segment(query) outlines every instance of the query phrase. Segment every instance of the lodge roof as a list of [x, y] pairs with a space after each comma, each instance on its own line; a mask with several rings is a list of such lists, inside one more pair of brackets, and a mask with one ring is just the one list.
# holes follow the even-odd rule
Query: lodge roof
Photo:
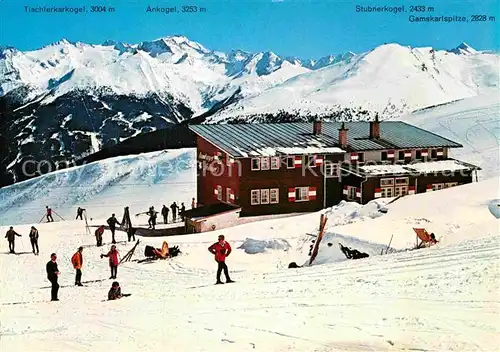
[[[214, 124], [192, 125], [188, 128], [233, 157], [270, 156], [280, 154], [324, 154], [341, 153], [346, 151], [339, 148], [339, 134], [340, 122], [322, 122], [322, 133], [317, 135], [313, 134], [313, 122], [295, 122], [293, 123], [254, 124]], [[462, 145], [433, 133], [401, 121], [381, 121], [380, 126], [380, 139], [369, 139], [370, 122], [346, 122], [347, 134], [347, 151], [358, 151], [400, 149], [432, 148], [447, 147], [445, 148], [462, 147]]]
[[221, 203], [210, 204], [184, 211], [181, 215], [188, 218], [196, 220], [207, 217], [215, 215], [229, 211], [236, 210], [240, 208], [239, 206], [232, 204], [220, 202]]

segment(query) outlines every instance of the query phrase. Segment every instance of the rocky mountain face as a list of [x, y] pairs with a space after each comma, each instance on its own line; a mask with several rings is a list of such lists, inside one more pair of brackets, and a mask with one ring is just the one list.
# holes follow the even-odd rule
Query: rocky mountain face
[[264, 114], [274, 121], [281, 116], [296, 114], [343, 116], [346, 111], [360, 111], [369, 115], [376, 112], [391, 116], [414, 109], [480, 94], [485, 90], [498, 88], [498, 55], [476, 51], [464, 43], [448, 51], [437, 51], [431, 48], [408, 48], [393, 44], [380, 46], [366, 53], [357, 54], [350, 52], [332, 55], [315, 60], [281, 56], [271, 52], [250, 53], [239, 49], [224, 53], [211, 50], [182, 36], [173, 36], [135, 44], [108, 41], [99, 46], [62, 40], [34, 51], [23, 52], [13, 48], [0, 48], [0, 110], [1, 116], [0, 187], [55, 169], [55, 162], [65, 165], [128, 139], [190, 121], [197, 123], [259, 121]]

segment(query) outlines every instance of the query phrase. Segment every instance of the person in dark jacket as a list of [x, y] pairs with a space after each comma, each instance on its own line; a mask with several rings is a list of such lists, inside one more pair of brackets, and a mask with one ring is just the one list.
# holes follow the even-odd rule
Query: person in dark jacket
[[101, 225], [100, 227], [95, 230], [95, 235], [97, 244], [95, 245], [98, 246], [102, 246], [102, 237], [105, 229], [104, 225]]
[[185, 203], [181, 203], [180, 211], [179, 212], [180, 217], [181, 215], [181, 220], [184, 221], [184, 217], [183, 214], [186, 210], [186, 208], [184, 204]]
[[152, 205], [149, 209], [149, 210], [147, 213], [147, 215], [149, 215], [148, 225], [149, 223], [149, 229], [155, 229], [157, 214], [159, 213], [155, 211], [153, 206]]
[[83, 213], [85, 210], [84, 208], [78, 207], [77, 212], [77, 214], [76, 219], [81, 218], [79, 219], [83, 220]]
[[107, 222], [110, 228], [110, 230], [112, 234], [112, 243], [114, 244], [116, 243], [115, 238], [115, 234], [116, 226], [117, 224], [121, 226], [121, 225], [116, 218], [114, 212], [111, 217], [107, 220]]
[[54, 221], [52, 217], [52, 209], [47, 206], [46, 207], [46, 214], [47, 222], [52, 222]]
[[47, 277], [49, 281], [50, 281], [52, 285], [51, 292], [51, 301], [59, 301], [58, 296], [59, 285], [58, 282], [58, 277], [60, 274], [56, 261], [57, 257], [55, 253], [51, 253], [51, 259], [46, 265]]
[[173, 222], [176, 222], [176, 217], [178, 208], [179, 208], [177, 204], [175, 203], [177, 202], [173, 202], [170, 207], [172, 211], [172, 216]]
[[195, 198], [192, 198], [191, 206], [191, 210], [192, 209], [196, 208], [196, 203]]
[[5, 239], [6, 237], [8, 240], [9, 246], [9, 252], [15, 254], [15, 236], [21, 237], [23, 236], [14, 231], [12, 225], [9, 230], [6, 233]]
[[225, 237], [223, 235], [219, 235], [218, 242], [214, 243], [208, 248], [209, 252], [215, 255], [215, 260], [218, 264], [217, 276], [216, 279], [217, 279], [216, 284], [224, 284], [220, 279], [220, 277], [223, 270], [226, 278], [226, 283], [230, 283], [235, 282], [230, 279], [227, 266], [224, 260], [229, 256], [231, 252], [231, 248], [228, 242], [225, 241]]
[[[32, 246], [33, 252], [36, 255], [40, 254], [39, 253], [38, 241], [39, 235], [38, 230], [33, 226], [32, 226], [29, 234], [30, 240]], [[35, 250], [36, 248], [36, 252]]]
[[82, 274], [81, 269], [83, 265], [83, 247], [80, 246], [77, 252], [72, 256], [71, 261], [75, 270], [76, 270], [75, 283], [76, 286], [83, 286], [81, 282], [81, 280]]
[[108, 300], [114, 300], [122, 298], [121, 289], [118, 282], [116, 281], [112, 283], [112, 287], [110, 289], [108, 293]]
[[168, 222], [168, 215], [169, 211], [168, 207], [165, 206], [167, 205], [163, 205], [161, 212], [162, 216], [163, 216], [164, 224], [167, 224]]

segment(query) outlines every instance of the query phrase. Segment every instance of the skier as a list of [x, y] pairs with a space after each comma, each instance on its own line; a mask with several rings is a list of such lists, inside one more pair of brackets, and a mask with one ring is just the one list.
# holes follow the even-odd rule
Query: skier
[[100, 227], [96, 229], [95, 234], [97, 244], [95, 245], [99, 246], [102, 246], [102, 238], [104, 231], [104, 225], [101, 225]]
[[14, 231], [12, 225], [9, 230], [6, 233], [5, 239], [6, 238], [8, 239], [9, 247], [9, 252], [15, 254], [15, 236], [21, 237], [23, 236]]
[[115, 280], [112, 284], [112, 286], [109, 291], [108, 294], [108, 300], [114, 300], [122, 298], [121, 289], [118, 282], [116, 281]]
[[226, 283], [230, 283], [235, 282], [230, 279], [227, 266], [225, 262], [226, 257], [230, 256], [231, 248], [228, 242], [225, 241], [224, 235], [219, 235], [218, 242], [213, 244], [208, 248], [209, 252], [215, 255], [215, 260], [218, 264], [217, 275], [217, 279], [216, 284], [224, 284], [220, 279], [221, 274], [223, 269], [226, 279]]
[[84, 248], [80, 246], [77, 252], [72, 256], [71, 261], [75, 270], [76, 270], [75, 283], [76, 286], [83, 286], [81, 282], [81, 278], [82, 274], [81, 270], [83, 263], [83, 256], [82, 252]]
[[79, 219], [83, 220], [83, 212], [86, 210], [83, 208], [78, 207], [77, 212], [77, 214], [76, 219], [81, 218]]
[[60, 274], [56, 261], [57, 257], [55, 253], [51, 253], [51, 259], [46, 265], [47, 279], [51, 282], [52, 286], [51, 291], [51, 301], [59, 301], [58, 296], [59, 285], [58, 282], [58, 277]]
[[196, 208], [196, 203], [195, 198], [192, 198], [191, 206], [191, 210], [192, 209]]
[[47, 222], [52, 222], [54, 221], [52, 217], [52, 209], [47, 206], [46, 207], [46, 214]]
[[168, 207], [165, 206], [167, 205], [163, 205], [161, 212], [162, 216], [163, 216], [164, 224], [167, 224], [168, 222], [168, 215], [169, 211]]
[[116, 218], [114, 212], [111, 217], [107, 220], [107, 222], [110, 228], [110, 230], [112, 234], [112, 243], [114, 244], [116, 243], [115, 238], [115, 234], [116, 226], [117, 224], [121, 226], [121, 225]]
[[106, 254], [101, 254], [101, 259], [104, 257], [109, 257], [109, 263], [111, 271], [111, 275], [110, 279], [116, 279], [117, 273], [117, 269], [119, 262], [119, 253], [117, 250], [115, 245], [112, 245], [110, 251]]
[[[39, 253], [38, 241], [39, 235], [38, 230], [33, 226], [32, 226], [29, 234], [30, 240], [32, 246], [33, 252], [36, 255], [40, 254]], [[36, 247], [36, 251], [35, 253], [35, 249]]]
[[184, 221], [184, 216], [182, 216], [183, 212], [187, 211], [186, 210], [186, 208], [184, 204], [185, 203], [181, 203], [181, 205], [180, 209], [179, 214], [181, 217], [181, 221]]
[[154, 206], [151, 206], [146, 214], [150, 216], [149, 217], [148, 223], [149, 225], [148, 229], [155, 229], [157, 213], [159, 213], [154, 210]]
[[170, 207], [172, 211], [172, 214], [173, 222], [176, 222], [176, 218], [178, 206], [176, 203], [177, 202], [173, 202]]

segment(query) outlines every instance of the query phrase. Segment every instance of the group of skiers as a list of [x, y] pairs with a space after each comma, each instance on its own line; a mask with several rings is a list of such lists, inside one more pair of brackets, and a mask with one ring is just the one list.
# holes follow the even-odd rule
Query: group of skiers
[[[51, 301], [58, 301], [58, 292], [60, 287], [58, 283], [58, 277], [60, 274], [57, 263], [57, 257], [56, 253], [51, 253], [51, 260], [46, 265], [47, 278], [51, 283]], [[71, 262], [75, 271], [75, 286], [83, 286], [81, 279], [82, 279], [82, 269], [84, 261], [83, 256], [83, 248], [81, 245], [71, 258]], [[109, 258], [109, 264], [111, 271], [111, 275], [109, 279], [117, 279], [117, 270], [119, 263], [119, 253], [115, 245], [112, 245], [110, 251], [106, 254], [100, 254], [101, 260], [104, 256]], [[119, 284], [115, 281], [111, 289], [115, 291], [112, 299], [121, 298], [121, 292], [118, 292], [119, 288]]]
[[[39, 234], [37, 229], [33, 226], [32, 225], [29, 235], [30, 240], [33, 252], [33, 254], [38, 255], [39, 253], [39, 249], [38, 242]], [[19, 234], [15, 231], [14, 230], [12, 226], [11, 226], [7, 232], [5, 238], [7, 238], [9, 245], [9, 253], [15, 254], [15, 238], [16, 236], [21, 237], [23, 236]]]
[[[184, 217], [182, 215], [186, 210], [184, 203], [181, 203], [180, 207], [175, 201], [168, 207], [165, 205], [162, 206], [161, 213], [163, 220], [163, 224], [168, 224], [168, 218], [171, 209], [172, 215], [172, 222], [177, 222], [177, 215], [179, 215], [181, 221], [184, 221]], [[154, 209], [154, 206], [150, 206], [148, 211], [143, 213], [135, 214], [137, 215], [144, 214], [149, 216], [148, 223], [149, 226], [148, 229], [155, 229], [157, 218], [159, 212]], [[196, 203], [195, 198], [192, 198], [191, 209], [196, 208]]]

